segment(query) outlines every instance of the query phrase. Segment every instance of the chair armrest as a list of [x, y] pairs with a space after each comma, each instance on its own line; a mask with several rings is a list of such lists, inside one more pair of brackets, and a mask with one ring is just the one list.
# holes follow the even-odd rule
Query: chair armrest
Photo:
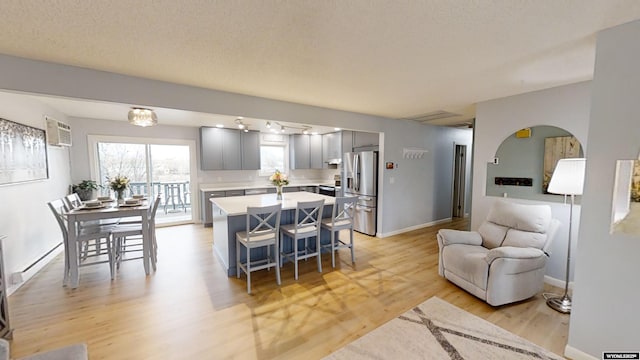
[[464, 231], [448, 229], [441, 229], [438, 233], [438, 237], [442, 240], [442, 244], [445, 246], [453, 244], [461, 244], [481, 246], [482, 242], [482, 238], [478, 232], [472, 231]]
[[546, 256], [542, 250], [528, 247], [524, 248], [518, 247], [505, 246], [503, 247], [498, 247], [490, 250], [486, 255], [486, 260], [489, 265], [495, 260], [499, 258], [524, 259], [533, 259]]

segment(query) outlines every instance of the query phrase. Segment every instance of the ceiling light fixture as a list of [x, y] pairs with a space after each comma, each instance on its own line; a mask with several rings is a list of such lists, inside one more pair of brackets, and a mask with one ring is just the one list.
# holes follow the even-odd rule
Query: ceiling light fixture
[[271, 127], [271, 122], [269, 121], [266, 122], [266, 127], [270, 129]]
[[153, 126], [157, 124], [157, 116], [154, 111], [150, 109], [133, 107], [129, 111], [128, 116], [128, 120], [131, 124], [144, 127]]
[[285, 126], [281, 125], [281, 132], [284, 133], [285, 131]]
[[243, 120], [243, 117], [237, 117], [235, 121], [239, 129], [244, 129], [245, 127], [245, 125], [242, 120]]

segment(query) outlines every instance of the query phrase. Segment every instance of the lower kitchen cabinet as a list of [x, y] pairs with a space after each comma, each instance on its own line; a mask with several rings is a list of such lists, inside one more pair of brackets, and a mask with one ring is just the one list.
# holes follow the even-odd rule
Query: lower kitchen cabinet
[[205, 227], [211, 227], [213, 222], [212, 215], [212, 205], [209, 199], [211, 198], [224, 197], [226, 196], [225, 191], [201, 191], [201, 221]]

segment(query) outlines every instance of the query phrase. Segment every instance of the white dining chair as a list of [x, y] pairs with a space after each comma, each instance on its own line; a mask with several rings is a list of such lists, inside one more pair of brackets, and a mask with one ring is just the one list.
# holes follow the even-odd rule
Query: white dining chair
[[[149, 209], [148, 223], [148, 227], [143, 230], [142, 220], [134, 221], [122, 222], [116, 225], [111, 228], [111, 236], [115, 244], [116, 264], [117, 268], [122, 261], [126, 261], [140, 259], [144, 259], [145, 257], [142, 241], [143, 241], [143, 232], [148, 231], [151, 246], [149, 255], [154, 272], [157, 266], [157, 241], [155, 231], [155, 219], [160, 200], [159, 195], [154, 198], [152, 205]], [[138, 254], [139, 252], [140, 256], [129, 257], [128, 254]]]
[[[243, 271], [247, 277], [247, 293], [251, 294], [251, 272], [275, 267], [277, 285], [281, 284], [279, 260], [279, 251], [278, 244], [281, 210], [282, 205], [280, 203], [275, 205], [260, 207], [247, 207], [246, 222], [246, 231], [241, 231], [236, 233], [236, 268], [237, 277], [240, 278], [240, 272]], [[251, 261], [251, 250], [257, 248], [266, 248], [266, 258], [261, 260]], [[246, 248], [246, 256], [244, 264], [241, 260], [241, 247]], [[271, 256], [271, 247], [274, 247], [273, 256]]]
[[[329, 231], [331, 235], [330, 244], [324, 245], [323, 248], [330, 248], [332, 259], [332, 267], [335, 267], [335, 252], [342, 248], [349, 248], [351, 253], [351, 262], [355, 264], [354, 241], [353, 225], [354, 217], [353, 219], [357, 197], [337, 197], [333, 206], [332, 212], [332, 216], [321, 220], [321, 227]], [[335, 236], [342, 230], [349, 230], [350, 239], [348, 244]]]
[[[313, 257], [317, 257], [317, 262], [318, 272], [322, 272], [320, 237], [320, 221], [324, 204], [324, 199], [316, 201], [298, 202], [295, 212], [294, 223], [280, 226], [280, 242], [281, 256], [280, 261], [281, 267], [283, 258], [286, 258], [294, 263], [294, 276], [297, 281], [298, 277], [298, 261]], [[292, 240], [291, 251], [282, 250], [289, 248], [284, 242], [287, 237]], [[315, 245], [312, 249], [309, 245], [308, 239], [316, 237]], [[299, 247], [300, 240], [304, 240], [304, 244], [302, 248]]]
[[[63, 241], [65, 248], [65, 283], [68, 278], [72, 260], [80, 267], [105, 263], [109, 264], [111, 279], [113, 280], [115, 276], [115, 260], [113, 244], [110, 235], [112, 225], [102, 225], [87, 227], [78, 227], [77, 231], [76, 244], [69, 244], [68, 225], [64, 213], [66, 210], [64, 202], [61, 198], [47, 203], [53, 213], [63, 235]], [[78, 259], [70, 259], [68, 249], [71, 246], [77, 246]]]

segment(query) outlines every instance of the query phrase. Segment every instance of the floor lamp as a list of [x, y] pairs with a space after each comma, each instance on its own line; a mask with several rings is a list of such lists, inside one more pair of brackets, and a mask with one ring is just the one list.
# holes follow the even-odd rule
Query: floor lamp
[[585, 165], [586, 159], [582, 158], [566, 158], [558, 161], [549, 184], [547, 192], [556, 194], [569, 195], [571, 199], [569, 222], [569, 237], [567, 242], [568, 246], [567, 254], [565, 288], [564, 293], [561, 297], [555, 296], [547, 299], [547, 305], [557, 311], [564, 313], [570, 313], [572, 303], [568, 292], [570, 269], [571, 239], [572, 239], [572, 220], [575, 195], [582, 195], [585, 171]]

